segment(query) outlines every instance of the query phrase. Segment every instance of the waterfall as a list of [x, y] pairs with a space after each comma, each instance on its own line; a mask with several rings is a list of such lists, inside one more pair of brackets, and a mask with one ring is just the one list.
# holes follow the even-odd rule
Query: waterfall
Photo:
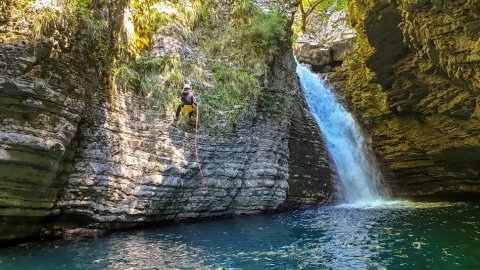
[[306, 67], [298, 63], [296, 71], [300, 78], [301, 85], [305, 95], [310, 112], [319, 126], [326, 143], [329, 152], [335, 164], [340, 181], [337, 185], [337, 193], [339, 201], [348, 205], [363, 206], [372, 206], [382, 204], [389, 196], [388, 189], [382, 186], [382, 176], [377, 167], [376, 162], [371, 150], [368, 148], [363, 135], [359, 127], [351, 115], [337, 100], [334, 94], [317, 75], [313, 73]]

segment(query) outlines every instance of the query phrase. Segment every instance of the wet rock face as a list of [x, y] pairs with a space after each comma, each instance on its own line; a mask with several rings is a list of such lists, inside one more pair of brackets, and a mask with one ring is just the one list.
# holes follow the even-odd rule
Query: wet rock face
[[387, 103], [391, 113], [382, 118], [368, 120], [375, 150], [386, 165], [390, 174], [392, 188], [397, 195], [410, 197], [473, 192], [480, 192], [480, 161], [478, 154], [480, 143], [480, 122], [479, 111], [480, 89], [480, 59], [479, 48], [480, 36], [478, 31], [480, 24], [477, 1], [410, 1], [389, 1], [355, 1], [356, 7], [366, 6], [371, 8], [364, 14], [356, 15], [363, 20], [365, 33], [369, 42], [375, 51], [366, 61], [367, 65], [376, 75], [373, 81], [383, 86], [383, 90], [387, 95]]
[[296, 99], [296, 105], [292, 109], [289, 140], [289, 196], [282, 207], [287, 208], [298, 208], [316, 205], [320, 202], [325, 203], [332, 203], [335, 199], [334, 194], [335, 190], [333, 177], [335, 174], [333, 162], [330, 158], [321, 134], [317, 124], [306, 111], [303, 97], [299, 93]]

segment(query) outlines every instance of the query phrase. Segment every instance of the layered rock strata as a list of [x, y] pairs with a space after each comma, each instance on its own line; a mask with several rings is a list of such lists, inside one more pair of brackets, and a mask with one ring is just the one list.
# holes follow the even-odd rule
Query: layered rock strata
[[[264, 75], [264, 90], [271, 95], [283, 97], [275, 104], [282, 110], [272, 113], [268, 107], [272, 105], [260, 100], [252, 103], [251, 111], [235, 131], [219, 137], [209, 136], [206, 127], [200, 130], [198, 151], [203, 173], [202, 177], [196, 160], [194, 132], [187, 132], [172, 126], [171, 120], [156, 116], [156, 112], [147, 110], [141, 97], [108, 87], [108, 78], [97, 71], [95, 63], [91, 63], [72, 48], [54, 51], [52, 41], [39, 44], [20, 34], [12, 38], [4, 32], [0, 50], [0, 120], [1, 124], [0, 141], [0, 241], [42, 234], [51, 234], [53, 229], [60, 230], [82, 226], [93, 228], [121, 228], [143, 224], [222, 216], [258, 213], [284, 208], [300, 207], [326, 201], [331, 197], [331, 178], [327, 155], [316, 127], [306, 112], [295, 73], [295, 63], [287, 37]], [[303, 147], [306, 142], [314, 147]], [[307, 184], [303, 184], [302, 179], [307, 179]]]
[[54, 63], [47, 60], [53, 44], [46, 41], [33, 45], [25, 38], [18, 36], [0, 45], [0, 66], [4, 71], [0, 77], [0, 119], [1, 123], [0, 136], [0, 194], [1, 238], [19, 237], [41, 228], [43, 218], [61, 213], [56, 204], [61, 196], [70, 171], [73, 154], [74, 140], [86, 103], [84, 98], [85, 90], [84, 86], [89, 84], [86, 74], [78, 74], [76, 68], [63, 66], [60, 62]]
[[[116, 95], [112, 103], [100, 104], [100, 114], [96, 125], [87, 127], [82, 154], [74, 162], [75, 171], [70, 176], [65, 196], [59, 203], [66, 215], [85, 215], [92, 218], [99, 223], [131, 223], [190, 219], [194, 218], [258, 213], [267, 210], [274, 210], [286, 200], [288, 188], [288, 129], [289, 125], [288, 110], [272, 118], [260, 103], [256, 109], [229, 137], [214, 139], [200, 132], [198, 150], [203, 173], [202, 178], [195, 157], [195, 143], [194, 132], [185, 132], [171, 126], [171, 120], [161, 119], [154, 116], [147, 116], [133, 96], [126, 94]], [[278, 57], [277, 61], [268, 77], [272, 85], [265, 86], [267, 90], [286, 96], [284, 106], [291, 106], [295, 77], [290, 71], [295, 68], [290, 53]]]
[[336, 178], [335, 166], [329, 155], [317, 124], [305, 110], [304, 98], [299, 92], [296, 98], [297, 104], [292, 108], [289, 139], [288, 143], [289, 151], [289, 191], [288, 196], [283, 208], [297, 208], [318, 205], [319, 202], [326, 203], [333, 203], [336, 199], [334, 194]]
[[360, 81], [371, 79], [354, 77], [360, 73], [358, 68], [348, 75], [347, 83], [342, 86], [359, 98], [351, 105], [361, 118], [367, 116], [366, 111], [370, 108], [384, 106], [368, 99], [371, 89], [380, 89], [385, 95], [386, 109], [375, 118], [363, 118], [365, 126], [371, 131], [374, 148], [386, 167], [394, 193], [398, 196], [408, 197], [452, 195], [461, 198], [467, 194], [480, 192], [480, 105], [480, 56], [479, 52], [480, 36], [478, 30], [480, 26], [480, 5], [474, 1], [352, 1], [351, 7], [353, 23], [364, 35], [374, 52], [361, 55], [365, 60], [366, 68], [373, 72], [369, 87]]

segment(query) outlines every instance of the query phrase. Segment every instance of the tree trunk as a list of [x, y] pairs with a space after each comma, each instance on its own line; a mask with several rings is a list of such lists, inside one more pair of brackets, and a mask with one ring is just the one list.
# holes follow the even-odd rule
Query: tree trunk
[[301, 30], [303, 34], [304, 32], [305, 34], [306, 30], [307, 19], [305, 15], [304, 17], [302, 13], [301, 22]]
[[300, 1], [299, 6], [300, 11], [301, 15], [301, 28], [302, 33], [304, 33], [306, 32], [307, 16], [308, 16], [305, 11], [305, 9], [303, 5], [303, 1]]

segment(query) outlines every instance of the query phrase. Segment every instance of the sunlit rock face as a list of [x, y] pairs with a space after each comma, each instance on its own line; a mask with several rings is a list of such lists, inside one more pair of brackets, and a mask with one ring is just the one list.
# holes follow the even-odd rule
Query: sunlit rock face
[[321, 44], [317, 42], [313, 42], [305, 40], [305, 41], [300, 40], [296, 43], [295, 48], [295, 54], [301, 63], [306, 63], [312, 65], [325, 65], [329, 64], [333, 62], [333, 54], [331, 48], [325, 45]]
[[[83, 54], [71, 42], [71, 36], [57, 31], [50, 37], [37, 35], [33, 38], [34, 23], [22, 12], [18, 10], [19, 5], [17, 1], [2, 2], [0, 12], [4, 15], [0, 23], [0, 192], [0, 242], [36, 235], [52, 235], [52, 220], [63, 213], [57, 204], [63, 196], [73, 169], [73, 161], [79, 150], [81, 127], [90, 117], [86, 114], [91, 111], [92, 100], [105, 99], [104, 86], [106, 79], [95, 69], [96, 65], [88, 62]], [[31, 1], [29, 12], [34, 12], [47, 8], [51, 11], [64, 12], [55, 5], [57, 1]], [[68, 32], [71, 25], [65, 20], [60, 28]]]
[[356, 39], [356, 33], [348, 24], [348, 14], [344, 11], [337, 11], [332, 14], [325, 23], [321, 18], [312, 17], [307, 27], [307, 33], [299, 37], [294, 45], [295, 55], [300, 62], [316, 66], [338, 66], [351, 53], [354, 48]]
[[[260, 111], [241, 123], [236, 133], [224, 138], [210, 138], [200, 130], [198, 151], [203, 173], [202, 177], [195, 156], [195, 131], [185, 132], [171, 126], [171, 118], [161, 118], [155, 115], [149, 115], [144, 111], [134, 95], [118, 93], [111, 102], [99, 104], [95, 111], [97, 119], [90, 125], [83, 127], [83, 139], [79, 149], [84, 149], [75, 160], [74, 165], [75, 170], [70, 176], [65, 194], [59, 205], [65, 214], [71, 216], [86, 215], [104, 226], [121, 223], [125, 226], [133, 225], [143, 222], [183, 220], [204, 217], [222, 216], [257, 213], [278, 208], [286, 199], [288, 187], [288, 116], [272, 118]], [[276, 77], [270, 77], [277, 86], [270, 88], [274, 91], [289, 91], [291, 84]], [[277, 75], [286, 75], [293, 64], [288, 57], [281, 57], [285, 68], [274, 68]]]
[[[65, 194], [58, 204], [66, 217], [88, 216], [100, 227], [131, 226], [149, 222], [185, 220], [256, 213], [309, 206], [329, 201], [333, 192], [329, 159], [318, 129], [308, 115], [294, 70], [295, 64], [288, 39], [279, 54], [275, 57], [265, 75], [265, 90], [283, 96], [281, 103], [282, 111], [273, 114], [267, 109], [271, 105], [261, 101], [256, 102], [251, 111], [232, 134], [220, 138], [208, 136], [208, 128], [200, 127], [197, 149], [195, 143], [195, 133], [193, 129], [189, 133], [173, 127], [171, 118], [161, 117], [142, 108], [143, 103], [132, 93], [115, 93], [108, 103], [93, 104], [95, 110], [91, 112], [96, 118], [81, 128], [79, 152], [74, 161], [74, 170], [69, 179]], [[154, 44], [152, 54], [163, 55], [169, 48]], [[195, 154], [197, 150], [202, 171], [200, 171]], [[157, 37], [161, 44], [166, 38]]]
[[[352, 22], [363, 29], [370, 45], [374, 48], [374, 52], [366, 58], [366, 65], [375, 74], [370, 83], [379, 83], [387, 98], [388, 112], [379, 118], [362, 119], [371, 132], [373, 145], [386, 167], [394, 193], [399, 196], [411, 197], [418, 196], [456, 195], [460, 198], [465, 197], [463, 194], [480, 192], [480, 56], [479, 52], [480, 36], [479, 4], [475, 1], [398, 1], [357, 1], [353, 1], [352, 10]], [[350, 75], [349, 86], [354, 94], [361, 95], [360, 79]], [[352, 108], [358, 108], [366, 104], [357, 102]], [[371, 103], [369, 107], [380, 106]]]
[[[145, 224], [201, 218], [258, 213], [288, 208], [296, 208], [328, 201], [332, 193], [329, 161], [317, 127], [308, 116], [295, 72], [295, 64], [288, 36], [262, 77], [265, 90], [283, 97], [279, 102], [280, 111], [272, 115], [264, 101], [253, 102], [251, 111], [237, 127], [235, 132], [213, 137], [208, 136], [206, 127], [201, 127], [198, 139], [198, 151], [203, 173], [202, 177], [195, 156], [195, 138], [193, 129], [187, 132], [172, 126], [172, 119], [146, 109], [144, 100], [133, 93], [109, 87], [109, 78], [77, 50], [72, 39], [62, 45], [54, 38], [34, 44], [28, 37], [28, 33], [15, 32], [14, 36], [5, 34], [12, 30], [11, 25], [2, 25], [0, 49], [0, 182], [2, 199], [0, 203], [0, 241], [42, 234], [51, 235], [53, 231], [85, 226], [92, 228], [119, 228]], [[169, 45], [186, 46], [172, 36], [154, 37], [152, 57], [168, 53]], [[116, 23], [128, 20], [119, 15], [113, 17]], [[125, 10], [117, 7], [116, 13]], [[191, 59], [197, 59], [191, 55], [185, 55]]]
[[356, 33], [349, 24], [348, 19], [348, 13], [345, 11], [337, 11], [332, 13], [327, 22], [320, 30], [318, 33], [320, 43], [326, 44], [332, 48], [334, 55], [334, 60], [345, 60], [345, 57], [352, 51], [356, 37]]

